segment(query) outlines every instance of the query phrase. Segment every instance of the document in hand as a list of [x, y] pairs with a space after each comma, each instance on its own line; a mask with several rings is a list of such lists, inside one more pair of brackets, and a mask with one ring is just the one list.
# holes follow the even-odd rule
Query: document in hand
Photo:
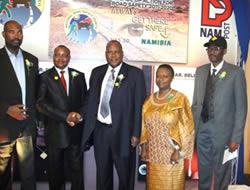
[[223, 159], [222, 164], [224, 164], [228, 161], [238, 157], [238, 149], [231, 153], [230, 151], [229, 153], [229, 148], [227, 148], [226, 150], [225, 148]]

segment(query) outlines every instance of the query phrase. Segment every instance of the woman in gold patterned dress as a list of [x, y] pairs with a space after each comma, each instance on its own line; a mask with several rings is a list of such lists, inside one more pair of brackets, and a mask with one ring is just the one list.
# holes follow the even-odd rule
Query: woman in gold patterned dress
[[185, 187], [185, 182], [184, 159], [191, 159], [193, 151], [194, 141], [194, 126], [193, 119], [189, 102], [185, 95], [171, 88], [171, 83], [174, 76], [174, 70], [170, 65], [164, 64], [158, 67], [156, 75], [156, 83], [159, 89], [159, 91], [148, 97], [143, 106], [143, 112], [142, 131], [140, 140], [141, 148], [141, 159], [147, 163], [146, 190], [183, 190]]

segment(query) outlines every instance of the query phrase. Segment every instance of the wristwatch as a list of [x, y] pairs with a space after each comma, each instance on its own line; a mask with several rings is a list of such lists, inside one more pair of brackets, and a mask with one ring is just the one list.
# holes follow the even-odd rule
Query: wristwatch
[[178, 145], [174, 145], [173, 148], [176, 150], [180, 150], [180, 147]]

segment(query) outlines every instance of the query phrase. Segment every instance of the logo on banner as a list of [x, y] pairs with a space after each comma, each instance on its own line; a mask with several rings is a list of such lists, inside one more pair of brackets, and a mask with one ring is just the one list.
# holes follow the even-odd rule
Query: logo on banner
[[201, 26], [200, 35], [202, 37], [208, 37], [216, 35], [224, 36], [227, 39], [230, 32], [230, 24], [226, 21], [231, 17], [232, 13], [232, 5], [230, 0], [202, 0]]
[[65, 32], [68, 39], [72, 42], [76, 43], [80, 43], [84, 44], [89, 42], [93, 40], [97, 35], [97, 33], [96, 26], [97, 26], [95, 18], [88, 12], [87, 12], [84, 10], [79, 10], [75, 11], [66, 18], [65, 23]]
[[1, 0], [0, 3], [0, 24], [3, 24], [9, 20], [15, 20], [20, 23], [23, 27], [28, 27], [35, 23], [40, 17], [44, 9], [44, 0]]

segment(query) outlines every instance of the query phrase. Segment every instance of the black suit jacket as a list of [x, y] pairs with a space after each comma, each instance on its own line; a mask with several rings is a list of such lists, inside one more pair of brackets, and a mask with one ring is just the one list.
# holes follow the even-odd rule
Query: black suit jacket
[[[144, 76], [142, 71], [138, 68], [129, 65], [124, 62], [118, 74], [118, 76], [122, 73], [125, 77], [122, 81], [120, 88], [114, 87], [111, 97], [110, 104], [112, 119], [112, 129], [114, 137], [113, 142], [118, 155], [123, 156], [128, 156], [130, 152], [131, 146], [130, 140], [133, 135], [139, 138], [141, 130], [141, 119], [142, 107], [146, 94], [146, 90]], [[100, 95], [102, 83], [103, 79], [108, 68], [108, 64], [105, 64], [94, 69], [91, 74], [90, 80], [90, 84], [88, 104], [86, 116], [86, 121], [83, 134], [83, 138], [82, 145], [84, 145], [93, 131], [96, 126], [98, 108], [100, 101]]]
[[[24, 135], [32, 135], [34, 138], [36, 127], [35, 128], [36, 119], [35, 121], [36, 111], [35, 107], [36, 93], [36, 85], [38, 73], [38, 58], [29, 53], [25, 51], [21, 50], [23, 55], [24, 63], [25, 67], [26, 91], [26, 106], [28, 109], [29, 118], [23, 121], [19, 121], [13, 118], [6, 114], [6, 112], [9, 106], [17, 104], [22, 104], [22, 95], [20, 86], [15, 72], [5, 48], [1, 48], [0, 51], [0, 87], [1, 91], [0, 96], [0, 142], [12, 141], [16, 139], [21, 132]], [[29, 67], [27, 63], [27, 62], [29, 62]]]
[[69, 127], [66, 122], [66, 119], [69, 112], [80, 112], [83, 106], [86, 99], [87, 88], [86, 87], [85, 77], [84, 74], [76, 70], [69, 68], [69, 92], [68, 97], [60, 81], [60, 77], [57, 72], [55, 68], [53, 67], [40, 75], [38, 99], [37, 103], [40, 111], [46, 116], [45, 123], [46, 131], [46, 139], [47, 143], [59, 148], [64, 148], [71, 144], [81, 144], [82, 125], [77, 125], [73, 127]]

